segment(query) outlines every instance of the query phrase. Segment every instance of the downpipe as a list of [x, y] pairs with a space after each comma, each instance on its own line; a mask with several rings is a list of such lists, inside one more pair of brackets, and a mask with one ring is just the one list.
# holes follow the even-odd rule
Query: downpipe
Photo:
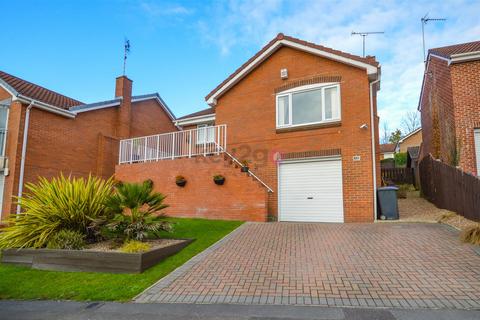
[[22, 151], [21, 156], [20, 171], [19, 178], [18, 197], [18, 201], [16, 210], [17, 218], [21, 211], [21, 207], [20, 203], [23, 192], [23, 186], [25, 167], [25, 162], [27, 146], [28, 138], [29, 124], [30, 116], [30, 112], [34, 105], [35, 101], [32, 100], [27, 107], [25, 117], [25, 123], [23, 133]]
[[371, 122], [371, 135], [372, 153], [373, 183], [373, 197], [374, 201], [373, 205], [374, 217], [374, 221], [378, 220], [377, 219], [377, 194], [376, 169], [375, 134], [374, 118], [373, 99], [373, 85], [381, 81], [378, 79], [370, 83], [370, 100]]

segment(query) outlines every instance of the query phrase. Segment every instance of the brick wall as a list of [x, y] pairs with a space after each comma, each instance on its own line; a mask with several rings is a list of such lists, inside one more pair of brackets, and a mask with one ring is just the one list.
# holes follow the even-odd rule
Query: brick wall
[[403, 153], [407, 151], [409, 147], [420, 146], [422, 142], [422, 132], [421, 130], [416, 133], [412, 135], [406, 139], [400, 144], [399, 148], [399, 152]]
[[[25, 175], [24, 182], [36, 182], [39, 176], [50, 178], [56, 176], [61, 172], [67, 175], [82, 176], [87, 176], [91, 173], [106, 178], [111, 176], [118, 161], [118, 150], [119, 136], [128, 130], [124, 120], [123, 125], [119, 126], [119, 119], [123, 119], [120, 115], [121, 107], [111, 107], [87, 112], [79, 113], [75, 119], [70, 119], [35, 108], [31, 109], [27, 149], [25, 165]], [[17, 195], [25, 112], [26, 106], [14, 101], [11, 106], [8, 126], [7, 149], [7, 155], [9, 159], [10, 175], [6, 177], [3, 208], [4, 217], [10, 213], [16, 211], [16, 207], [12, 200], [12, 195]], [[131, 135], [140, 136], [168, 132], [176, 130], [170, 119], [156, 101], [152, 99], [134, 103], [132, 107], [131, 124], [128, 128]]]
[[[299, 152], [341, 148], [342, 155], [345, 222], [367, 222], [373, 219], [373, 199], [371, 130], [359, 129], [365, 122], [371, 129], [370, 118], [369, 82], [365, 71], [340, 63], [289, 48], [283, 47], [275, 53], [224, 95], [218, 99], [216, 110], [216, 124], [228, 124], [228, 149], [234, 153], [237, 158], [250, 160], [253, 171], [271, 187], [275, 192], [269, 196], [268, 207], [269, 213], [277, 216], [277, 165], [273, 160], [275, 152]], [[334, 126], [302, 131], [276, 132], [275, 90], [290, 83], [320, 76], [331, 77], [340, 77], [342, 114], [341, 124]], [[283, 67], [288, 69], [289, 80], [280, 80], [280, 71]], [[354, 162], [352, 158], [355, 154], [361, 156], [361, 161]]]
[[480, 61], [467, 62], [448, 65], [447, 61], [432, 57], [426, 73], [421, 106], [423, 142], [421, 158], [429, 153], [447, 163], [453, 165], [457, 165], [465, 171], [473, 174], [477, 174], [475, 159], [474, 138], [474, 128], [480, 128], [480, 72]]
[[150, 100], [146, 100], [133, 103], [132, 112], [131, 137], [136, 137], [168, 132], [178, 131], [171, 119], [154, 99]]
[[455, 125], [457, 136], [457, 146], [459, 153], [459, 166], [465, 171], [477, 175], [479, 172], [480, 168], [476, 168], [476, 164], [474, 138], [474, 128], [480, 128], [480, 61], [476, 61], [460, 63], [451, 65], [451, 76], [453, 96], [453, 104], [455, 112]]
[[[166, 195], [166, 202], [170, 207], [165, 209], [165, 213], [171, 216], [215, 219], [261, 221], [267, 221], [267, 210], [266, 205], [267, 193], [266, 189], [226, 161], [220, 156], [185, 158], [137, 164], [117, 165], [115, 171], [115, 178], [120, 181], [135, 182], [141, 182], [147, 179], [153, 179], [155, 190]], [[216, 174], [222, 174], [226, 179], [225, 184], [221, 186], [215, 184], [212, 177]], [[176, 175], [183, 175], [187, 180], [186, 187], [178, 187], [175, 183]]]
[[430, 153], [436, 158], [441, 159], [449, 164], [453, 164], [455, 160], [456, 141], [455, 140], [455, 123], [453, 109], [453, 104], [451, 80], [448, 64], [448, 62], [431, 56], [424, 80], [424, 87], [421, 100], [422, 146], [422, 150], [421, 159]]

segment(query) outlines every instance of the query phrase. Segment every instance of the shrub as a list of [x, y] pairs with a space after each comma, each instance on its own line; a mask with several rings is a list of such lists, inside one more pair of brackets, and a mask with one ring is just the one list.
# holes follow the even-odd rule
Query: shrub
[[62, 230], [52, 236], [50, 240], [48, 241], [47, 248], [52, 249], [82, 250], [85, 246], [85, 235], [77, 231], [67, 230]]
[[79, 232], [85, 235], [87, 240], [92, 240], [97, 236], [98, 226], [94, 222], [98, 220], [106, 220], [105, 202], [112, 192], [113, 188], [113, 179], [104, 180], [90, 175], [87, 179], [60, 176], [49, 181], [44, 178], [40, 178], [37, 184], [27, 183], [24, 197], [17, 199], [24, 211], [21, 215], [10, 215], [8, 222], [9, 226], [3, 229], [0, 235], [0, 248], [15, 248], [30, 247], [37, 248], [44, 247], [53, 236], [61, 230], [66, 229]]
[[406, 184], [400, 184], [402, 185], [398, 185], [397, 197], [401, 199], [406, 199], [407, 197], [407, 192], [411, 190], [413, 187], [412, 185]]
[[151, 247], [148, 243], [143, 242], [135, 240], [129, 240], [124, 243], [124, 244], [120, 249], [120, 251], [127, 253], [136, 253], [149, 251]]
[[218, 175], [214, 175], [213, 178], [215, 180], [222, 180], [226, 178], [222, 175], [220, 174], [219, 174]]
[[156, 233], [162, 230], [167, 231], [171, 230], [171, 226], [169, 222], [165, 220], [164, 215], [155, 215], [168, 206], [163, 203], [165, 196], [160, 193], [153, 192], [153, 185], [149, 180], [141, 184], [133, 183], [126, 183], [116, 186], [114, 194], [106, 202], [108, 208], [114, 215], [113, 219], [107, 226], [110, 230], [114, 232], [119, 236], [128, 240], [133, 239], [141, 241], [145, 239], [149, 232]]
[[405, 167], [407, 162], [407, 153], [405, 152], [403, 153], [396, 153], [395, 156], [395, 166], [398, 167]]
[[462, 241], [466, 243], [470, 243], [476, 245], [480, 245], [480, 224], [478, 224], [474, 226], [471, 226], [463, 230], [460, 237]]
[[[178, 181], [185, 181], [186, 179], [184, 176], [180, 175], [179, 175], [175, 177], [175, 180]], [[153, 186], [153, 183], [152, 184]]]

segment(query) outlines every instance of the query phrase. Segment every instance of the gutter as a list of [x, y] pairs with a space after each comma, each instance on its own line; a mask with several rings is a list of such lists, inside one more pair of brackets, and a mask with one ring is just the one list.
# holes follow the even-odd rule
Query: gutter
[[181, 126], [186, 125], [201, 123], [211, 121], [215, 121], [215, 114], [207, 114], [209, 115], [204, 115], [186, 118], [173, 121], [175, 125]]
[[25, 123], [23, 133], [22, 151], [21, 156], [20, 172], [19, 177], [18, 198], [18, 202], [16, 210], [17, 215], [21, 213], [21, 207], [20, 203], [23, 192], [23, 183], [24, 179], [25, 163], [26, 151], [28, 139], [28, 133], [30, 116], [30, 112], [33, 107], [35, 103], [36, 102], [32, 100], [28, 106], [26, 110], [25, 119]]
[[76, 114], [70, 111], [59, 108], [42, 102], [37, 101], [25, 96], [18, 94], [17, 99], [24, 103], [28, 103], [40, 109], [60, 115], [66, 117], [71, 118], [75, 118]]
[[370, 100], [371, 122], [371, 132], [372, 138], [371, 136], [372, 152], [372, 162], [373, 172], [372, 177], [373, 175], [373, 195], [374, 201], [373, 205], [374, 209], [374, 221], [378, 220], [377, 219], [377, 195], [376, 168], [376, 164], [375, 141], [375, 129], [374, 122], [373, 99], [373, 85], [380, 82], [380, 78], [370, 83]]

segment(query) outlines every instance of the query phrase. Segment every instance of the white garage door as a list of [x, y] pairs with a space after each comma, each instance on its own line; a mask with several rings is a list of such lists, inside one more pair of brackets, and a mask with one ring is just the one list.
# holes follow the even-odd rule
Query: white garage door
[[279, 221], [329, 222], [344, 222], [343, 207], [342, 170], [341, 159], [336, 158], [317, 161], [281, 163], [279, 167]]

